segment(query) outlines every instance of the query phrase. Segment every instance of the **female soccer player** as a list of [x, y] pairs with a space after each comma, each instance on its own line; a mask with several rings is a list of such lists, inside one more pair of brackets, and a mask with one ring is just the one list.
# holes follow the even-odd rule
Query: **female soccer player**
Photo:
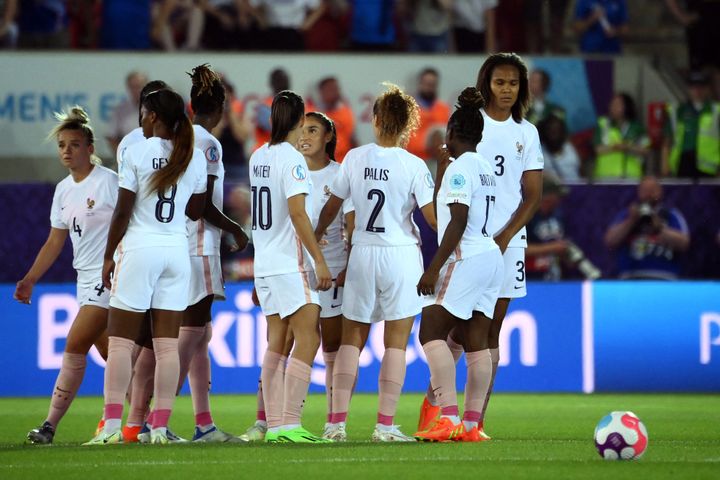
[[[541, 201], [543, 160], [537, 128], [523, 118], [529, 103], [527, 67], [518, 55], [510, 53], [498, 53], [490, 56], [482, 66], [479, 72], [476, 86], [487, 103], [482, 111], [484, 122], [483, 140], [477, 145], [477, 152], [494, 164], [497, 189], [494, 217], [488, 227], [503, 254], [504, 264], [504, 278], [492, 318], [488, 339], [492, 360], [494, 380], [499, 360], [499, 333], [511, 299], [526, 296], [524, 251], [527, 245], [525, 226], [533, 216]], [[426, 430], [428, 422], [437, 416], [439, 409], [430, 390], [421, 410], [419, 431]], [[462, 353], [462, 332], [455, 328], [448, 341], [456, 360]], [[492, 383], [480, 419], [479, 433], [484, 436], [483, 425], [484, 413], [492, 388]]]
[[[198, 220], [204, 210], [207, 173], [202, 152], [193, 148], [194, 136], [192, 126], [185, 113], [183, 99], [177, 93], [166, 89], [148, 93], [142, 102], [142, 128], [147, 140], [129, 147], [122, 153], [118, 200], [110, 227], [103, 265], [103, 282], [106, 288], [112, 288], [108, 323], [109, 351], [105, 375], [105, 423], [103, 431], [85, 445], [101, 445], [122, 442], [121, 423], [124, 396], [130, 381], [132, 350], [147, 310], [152, 309], [153, 343], [156, 361], [154, 388], [155, 407], [151, 435], [151, 443], [168, 443], [167, 426], [174, 401], [179, 377], [178, 334], [189, 291], [190, 269], [185, 215]], [[117, 263], [113, 260], [117, 249]]]
[[[266, 442], [314, 443], [327, 441], [310, 433], [301, 426], [301, 413], [309, 385], [312, 364], [320, 342], [318, 331], [319, 299], [311, 284], [312, 267], [306, 259], [306, 250], [315, 262], [315, 274], [318, 290], [328, 290], [332, 284], [332, 277], [320, 248], [314, 236], [308, 212], [312, 205], [305, 199], [310, 193], [307, 163], [295, 147], [301, 134], [304, 121], [304, 103], [301, 97], [292, 91], [282, 91], [274, 97], [271, 108], [272, 140], [254, 152], [250, 160], [250, 170], [253, 241], [255, 249], [254, 273], [257, 296], [267, 320], [268, 344], [262, 367], [261, 379], [265, 402], [268, 429], [265, 438]], [[288, 328], [293, 332], [295, 345], [289, 362], [284, 354]]]
[[51, 227], [49, 236], [26, 275], [17, 284], [14, 298], [23, 303], [30, 304], [34, 285], [57, 259], [69, 234], [73, 248], [73, 266], [77, 273], [77, 298], [80, 308], [68, 334], [61, 367], [53, 392], [49, 413], [44, 423], [28, 433], [27, 440], [34, 444], [52, 444], [57, 426], [71, 404], [82, 382], [86, 366], [86, 355], [94, 343], [105, 358], [108, 354], [106, 333], [109, 293], [101, 282], [102, 254], [108, 233], [107, 227], [117, 200], [118, 179], [114, 172], [100, 165], [100, 159], [94, 155], [94, 133], [86, 113], [80, 106], [74, 106], [70, 111], [56, 114], [58, 122], [47, 137], [56, 140], [61, 163], [70, 170], [70, 174], [56, 186], [50, 214]]
[[341, 345], [337, 355], [333, 373], [332, 406], [333, 417], [327, 433], [328, 438], [338, 441], [346, 440], [345, 424], [353, 386], [356, 380], [360, 351], [365, 345], [372, 323], [385, 320], [385, 351], [379, 377], [379, 400], [378, 421], [372, 437], [373, 441], [415, 441], [400, 431], [393, 421], [405, 374], [405, 351], [415, 315], [421, 312], [422, 302], [416, 292], [417, 279], [422, 275], [422, 262], [417, 228], [412, 219], [412, 212], [418, 205], [430, 225], [435, 229], [436, 221], [432, 201], [434, 183], [425, 163], [402, 148], [418, 125], [418, 108], [414, 99], [392, 84], [376, 101], [373, 108], [373, 125], [377, 142], [351, 150], [347, 155], [331, 188], [332, 195], [321, 212], [315, 232], [317, 238], [321, 238], [338, 213], [344, 199], [350, 198], [357, 213], [345, 285], [348, 292], [342, 306], [343, 320]]
[[[425, 431], [416, 432], [415, 438], [425, 441], [447, 441], [452, 440], [481, 441], [477, 421], [489, 387], [492, 370], [491, 357], [488, 348], [488, 333], [503, 274], [502, 256], [487, 227], [493, 215], [495, 200], [495, 177], [490, 162], [474, 150], [483, 137], [482, 98], [476, 88], [470, 87], [464, 90], [458, 99], [457, 109], [448, 122], [446, 137], [447, 152], [455, 159], [448, 167], [448, 162], [442, 162], [439, 168], [435, 190], [438, 216], [438, 250], [416, 287], [419, 295], [431, 295], [432, 304], [423, 308], [420, 335], [420, 340], [430, 368], [432, 389], [442, 408], [441, 416]], [[460, 422], [455, 381], [455, 361], [446, 340], [453, 326], [463, 333], [468, 371], [467, 376], [463, 422]]]

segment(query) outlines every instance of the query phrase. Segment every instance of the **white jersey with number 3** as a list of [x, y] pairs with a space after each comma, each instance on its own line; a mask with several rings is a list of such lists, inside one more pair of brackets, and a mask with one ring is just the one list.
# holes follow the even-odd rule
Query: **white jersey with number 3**
[[298, 195], [305, 195], [305, 208], [308, 218], [312, 218], [312, 202], [308, 196], [311, 190], [311, 183], [305, 158], [288, 142], [274, 145], [265, 144], [254, 152], [250, 158], [249, 167], [251, 190], [252, 238], [255, 251], [254, 266], [255, 277], [264, 277], [290, 273], [307, 271], [310, 267], [305, 249], [296, 233], [289, 214], [288, 198]]
[[412, 218], [412, 213], [416, 206], [423, 207], [432, 202], [434, 190], [433, 179], [424, 161], [399, 147], [385, 148], [373, 143], [349, 150], [341, 166], [340, 171], [331, 188], [332, 193], [342, 199], [351, 199], [355, 212], [355, 227], [352, 238], [352, 245], [404, 246], [420, 244], [419, 231]]
[[[501, 122], [494, 120], [487, 115], [485, 111], [481, 110], [484, 121], [483, 137], [476, 150], [493, 165], [497, 183], [496, 201], [494, 217], [490, 227], [494, 236], [508, 223], [513, 214], [519, 207], [522, 201], [522, 186], [521, 181], [523, 173], [530, 170], [543, 170], [544, 162], [537, 129], [533, 124], [523, 119], [521, 123], [517, 123], [511, 116], [506, 120]], [[524, 226], [513, 238], [509, 243], [509, 247], [527, 247], [527, 241], [526, 230]]]
[[155, 172], [166, 166], [173, 148], [172, 142], [157, 137], [153, 137], [144, 141], [130, 146], [121, 153], [119, 180], [119, 187], [136, 193], [135, 203], [130, 221], [122, 242], [122, 250], [128, 251], [136, 248], [158, 246], [187, 246], [187, 233], [185, 209], [190, 198], [193, 194], [205, 192], [207, 183], [206, 162], [203, 154], [199, 149], [194, 149], [192, 158], [186, 170], [180, 177], [175, 185], [162, 192], [150, 192], [150, 182]]
[[441, 243], [446, 230], [451, 218], [450, 205], [458, 203], [469, 206], [467, 223], [464, 233], [458, 246], [449, 257], [449, 262], [478, 255], [490, 250], [498, 248], [488, 227], [492, 221], [496, 200], [496, 181], [492, 167], [488, 161], [480, 155], [474, 152], [465, 152], [448, 166], [443, 177], [438, 194], [437, 201], [438, 243]]

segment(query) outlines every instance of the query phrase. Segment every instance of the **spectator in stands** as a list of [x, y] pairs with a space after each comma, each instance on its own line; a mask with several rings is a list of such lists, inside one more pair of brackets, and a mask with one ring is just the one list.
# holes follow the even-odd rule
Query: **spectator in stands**
[[0, 5], [0, 48], [13, 48], [17, 45], [18, 29], [16, 20], [18, 5], [17, 6], [18, 0], [1, 0]]
[[628, 16], [626, 0], [577, 0], [575, 10], [574, 30], [580, 35], [580, 51], [584, 53], [594, 53], [617, 54], [621, 53], [621, 37], [628, 32]]
[[395, 24], [396, 4], [395, 0], [377, 1], [351, 0], [351, 17], [350, 48], [357, 51], [391, 51], [395, 49], [397, 40]]
[[418, 84], [415, 98], [420, 110], [420, 120], [418, 129], [415, 134], [410, 139], [406, 149], [411, 153], [423, 159], [427, 159], [428, 132], [432, 129], [438, 126], [444, 127], [447, 123], [451, 114], [449, 105], [438, 98], [439, 77], [439, 73], [435, 68], [427, 67], [421, 71], [418, 77]]
[[100, 37], [100, 44], [103, 49], [124, 50], [147, 50], [151, 48], [150, 36], [152, 23], [151, 6], [151, 0], [136, 0], [131, 2], [126, 0], [103, 0], [102, 5]]
[[107, 141], [114, 156], [121, 139], [131, 131], [138, 127], [139, 123], [138, 112], [141, 92], [143, 88], [148, 81], [146, 74], [139, 71], [131, 71], [126, 78], [126, 86], [128, 97], [115, 108], [112, 115], [110, 131], [106, 136]]
[[179, 49], [194, 51], [199, 50], [204, 26], [204, 17], [203, 12], [197, 0], [160, 0], [158, 11], [154, 21], [151, 35], [153, 40], [163, 49], [167, 51], [174, 51]]
[[304, 34], [305, 46], [308, 51], [335, 51], [340, 50], [347, 36], [349, 28], [349, 0], [322, 0], [322, 13], [312, 28], [305, 30]]
[[560, 119], [566, 122], [566, 111], [562, 106], [548, 101], [546, 97], [551, 85], [551, 78], [547, 71], [540, 69], [534, 69], [530, 74], [528, 80], [528, 85], [531, 97], [531, 102], [530, 107], [526, 115], [527, 120], [537, 126], [543, 120], [551, 115]]
[[720, 49], [716, 46], [720, 45], [720, 28], [718, 28], [718, 19], [720, 19], [720, 3], [716, 0], [686, 0], [682, 2], [675, 0], [665, 0], [668, 8], [678, 21], [685, 27], [690, 68], [697, 69], [710, 66], [720, 70]]
[[688, 249], [690, 242], [690, 235], [685, 219], [679, 210], [667, 207], [662, 203], [663, 188], [655, 177], [645, 177], [638, 186], [637, 199], [615, 217], [604, 238], [607, 247], [617, 251], [618, 269], [618, 277], [626, 279], [662, 279], [667, 280], [678, 279], [680, 272], [680, 254]]
[[575, 182], [580, 180], [579, 172], [580, 166], [580, 157], [572, 144], [568, 139], [568, 133], [566, 124], [564, 120], [551, 114], [540, 122], [537, 126], [544, 159], [544, 175], [548, 174], [556, 176], [561, 182]]
[[438, 166], [441, 160], [442, 151], [445, 143], [445, 137], [446, 133], [444, 125], [436, 125], [428, 130], [426, 135], [425, 156], [424, 158], [428, 168], [434, 179], [436, 176]]
[[640, 180], [643, 174], [643, 169], [649, 150], [650, 143], [645, 131], [637, 119], [636, 107], [632, 97], [625, 93], [618, 93], [613, 96], [609, 105], [608, 116], [599, 116], [593, 139], [596, 154], [593, 178], [597, 180], [627, 179]]
[[245, 150], [245, 143], [249, 138], [253, 128], [242, 102], [236, 95], [235, 87], [223, 75], [222, 80], [226, 94], [226, 103], [222, 118], [212, 133], [220, 141], [223, 151], [223, 161], [227, 180], [248, 183], [248, 157]]
[[315, 23], [324, 13], [325, 5], [321, 0], [249, 0], [254, 9], [256, 17], [259, 21], [261, 27], [264, 31], [262, 44], [265, 49], [277, 51], [298, 50], [304, 50], [305, 48], [302, 32], [311, 29]]
[[341, 163], [346, 153], [352, 148], [357, 147], [357, 142], [355, 136], [355, 117], [348, 101], [343, 98], [337, 78], [331, 76], [320, 80], [318, 84], [319, 98], [320, 100], [317, 105], [308, 105], [305, 111], [317, 110], [325, 114], [334, 122], [337, 136], [337, 142], [335, 150], [335, 160], [339, 163]]
[[664, 131], [664, 141], [662, 151], [662, 174], [690, 178], [716, 177], [720, 170], [720, 103], [712, 101], [711, 94], [710, 77], [705, 72], [695, 71], [690, 73], [687, 79], [688, 91], [688, 101], [679, 105], [670, 104]]
[[199, 5], [204, 15], [204, 28], [202, 38], [203, 47], [212, 50], [233, 50], [238, 49], [245, 50], [257, 48], [257, 23], [248, 0], [200, 0]]
[[275, 95], [281, 91], [290, 89], [290, 79], [288, 74], [283, 68], [277, 68], [270, 72], [269, 80], [269, 84], [272, 93], [261, 101], [259, 101], [255, 109], [255, 144], [252, 150], [253, 151], [270, 141], [271, 131], [270, 118], [272, 101]]
[[495, 17], [498, 0], [455, 0], [453, 4], [453, 32], [456, 50], [461, 53], [496, 53], [496, 21]]
[[18, 47], [25, 49], [63, 49], [69, 46], [68, 20], [65, 0], [34, 0], [20, 2], [18, 22], [19, 30], [19, 38]]
[[[562, 44], [566, 15], [568, 8], [568, 0], [551, 0], [539, 1], [533, 0], [524, 2], [524, 7], [525, 21], [529, 51], [533, 53], [543, 53], [546, 49], [553, 53], [565, 53]], [[547, 27], [548, 35], [546, 38], [543, 33], [547, 21]], [[543, 5], [547, 5], [547, 15], [545, 15]]]
[[68, 18], [68, 26], [70, 42], [70, 48], [74, 50], [79, 49], [96, 49], [98, 46], [99, 34], [101, 26], [100, 24], [101, 0], [74, 0], [66, 3]]
[[409, 52], [440, 53], [449, 52], [449, 35], [453, 0], [401, 0], [402, 14], [409, 22]]

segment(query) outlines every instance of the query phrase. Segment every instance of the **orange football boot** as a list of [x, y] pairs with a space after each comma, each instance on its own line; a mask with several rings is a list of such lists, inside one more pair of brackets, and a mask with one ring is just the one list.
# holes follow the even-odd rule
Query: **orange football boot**
[[138, 442], [138, 435], [142, 429], [142, 425], [135, 426], [131, 426], [125, 425], [122, 429], [122, 435], [124, 443], [133, 443]]
[[441, 417], [433, 422], [427, 430], [417, 432], [414, 436], [418, 441], [433, 442], [444, 442], [456, 440], [465, 432], [465, 429], [463, 423], [455, 424], [447, 417]]
[[420, 412], [418, 424], [418, 433], [426, 430], [430, 427], [433, 422], [440, 418], [441, 410], [440, 406], [435, 406], [431, 405], [427, 398], [428, 397], [424, 397]]

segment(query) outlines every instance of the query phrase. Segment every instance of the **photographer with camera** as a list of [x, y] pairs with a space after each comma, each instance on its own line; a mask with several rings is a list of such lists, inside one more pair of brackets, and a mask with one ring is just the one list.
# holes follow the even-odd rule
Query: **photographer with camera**
[[679, 254], [687, 250], [690, 243], [690, 236], [686, 220], [677, 209], [665, 207], [662, 203], [663, 188], [655, 177], [645, 177], [638, 186], [637, 200], [618, 214], [607, 231], [604, 239], [607, 247], [617, 251], [619, 279], [645, 279], [668, 280], [677, 279], [680, 273]]
[[562, 279], [563, 267], [576, 269], [586, 278], [592, 280], [599, 278], [601, 273], [585, 256], [579, 247], [565, 237], [563, 222], [558, 212], [562, 197], [567, 193], [567, 189], [553, 174], [543, 173], [543, 196], [538, 210], [533, 218], [527, 225], [528, 243], [526, 254], [526, 273], [528, 279], [555, 281]]

